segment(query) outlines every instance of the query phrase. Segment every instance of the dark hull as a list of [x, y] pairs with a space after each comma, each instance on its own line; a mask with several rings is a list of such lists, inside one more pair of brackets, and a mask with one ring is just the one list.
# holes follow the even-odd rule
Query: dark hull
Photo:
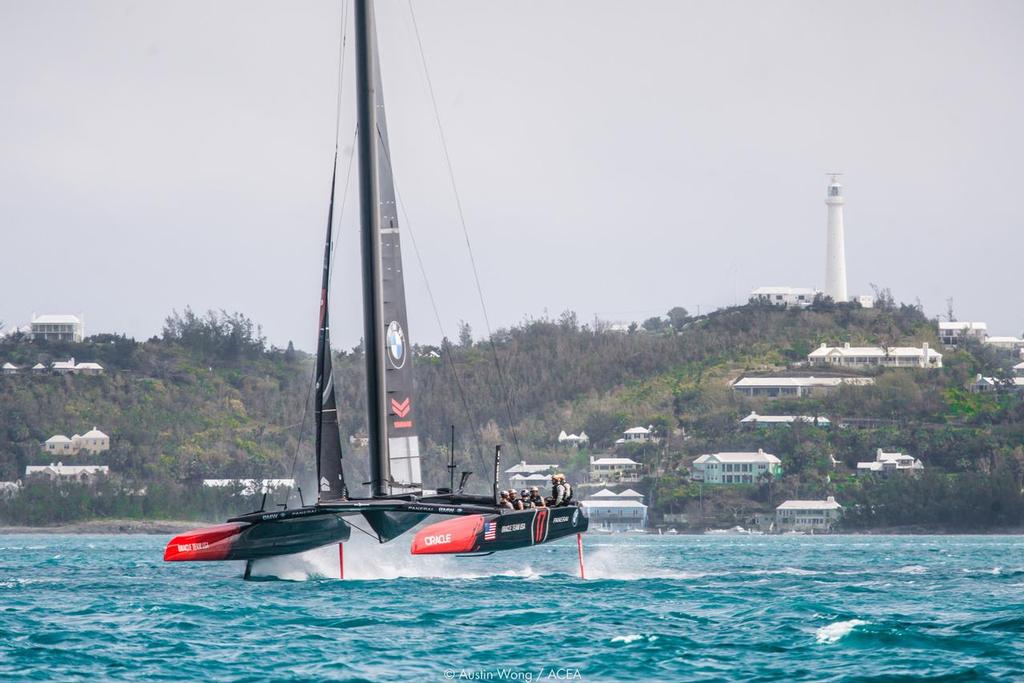
[[359, 499], [334, 502], [287, 510], [254, 512], [234, 518], [223, 524], [191, 531], [174, 537], [165, 548], [164, 561], [189, 561], [250, 560], [303, 552], [319, 547], [348, 541], [352, 528], [343, 518], [346, 514], [366, 518], [382, 543], [403, 533], [431, 513], [455, 517], [429, 526], [417, 533], [412, 545], [412, 554], [493, 552], [535, 545], [587, 530], [588, 520], [580, 506], [513, 511], [499, 509], [486, 497], [448, 494], [421, 498], [395, 499]]
[[501, 511], [496, 513], [472, 515], [444, 521], [429, 526], [419, 531], [413, 541], [411, 550], [412, 554], [462, 554], [485, 553], [529, 547], [586, 531], [590, 523], [581, 506], [573, 505], [559, 508], [543, 508], [520, 511]]
[[251, 522], [233, 522], [188, 532], [172, 539], [165, 549], [164, 561], [195, 561], [250, 560], [297, 553], [348, 540], [352, 529], [337, 513], [326, 513], [275, 520]]

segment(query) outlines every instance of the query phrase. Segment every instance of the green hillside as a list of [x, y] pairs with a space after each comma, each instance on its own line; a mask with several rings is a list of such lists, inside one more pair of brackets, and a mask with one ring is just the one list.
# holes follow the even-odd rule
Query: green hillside
[[[449, 425], [456, 424], [460, 468], [475, 469], [477, 490], [483, 490], [493, 445], [503, 443], [506, 460], [558, 462], [578, 481], [584, 480], [589, 455], [608, 452], [624, 427], [651, 424], [664, 437], [660, 445], [627, 449], [654, 474], [641, 485], [656, 521], [665, 512], [686, 512], [695, 526], [728, 523], [769, 507], [783, 497], [835, 494], [847, 508], [847, 526], [935, 525], [945, 528], [983, 528], [1021, 524], [1024, 512], [1020, 491], [1024, 472], [1024, 408], [1017, 393], [978, 395], [966, 390], [976, 373], [1008, 377], [1013, 360], [977, 346], [945, 353], [943, 370], [873, 370], [874, 386], [846, 387], [819, 399], [756, 401], [735, 396], [728, 383], [743, 373], [770, 373], [800, 362], [821, 342], [939, 347], [934, 324], [915, 307], [888, 305], [872, 309], [824, 303], [802, 311], [756, 306], [731, 307], [696, 319], [675, 308], [667, 320], [654, 319], [626, 334], [584, 326], [569, 312], [554, 320], [533, 320], [495, 334], [493, 342], [475, 342], [466, 333], [459, 344], [414, 348], [418, 393], [414, 410], [425, 441], [425, 480], [445, 483]], [[36, 483], [0, 506], [5, 521], [39, 523], [108, 515], [163, 517], [210, 516], [256, 503], [201, 490], [201, 478], [284, 477], [312, 478], [311, 416], [307, 407], [312, 361], [305, 353], [267, 347], [256, 326], [242, 315], [186, 313], [170, 317], [161, 336], [143, 342], [102, 334], [79, 344], [42, 344], [11, 337], [0, 342], [0, 360], [23, 366], [69, 358], [102, 363], [108, 371], [97, 377], [20, 374], [0, 376], [0, 481], [20, 478], [26, 465], [50, 462], [40, 445], [49, 435], [81, 433], [95, 425], [113, 437], [109, 454], [62, 459], [67, 464], [101, 459], [115, 473], [100, 495], [73, 487]], [[759, 447], [782, 458], [785, 477], [773, 485], [700, 489], [688, 480], [687, 465], [696, 455], [724, 450], [755, 450]], [[357, 351], [336, 353], [335, 364], [343, 435], [364, 432], [361, 354]], [[882, 481], [852, 478], [852, 464], [872, 458], [876, 448], [907, 451], [926, 463], [924, 475]], [[738, 419], [751, 412], [823, 415], [858, 426], [825, 429], [803, 424], [755, 430], [741, 429]], [[366, 481], [365, 454], [344, 445], [349, 481]], [[556, 435], [563, 430], [591, 435], [590, 450], [558, 447]]]

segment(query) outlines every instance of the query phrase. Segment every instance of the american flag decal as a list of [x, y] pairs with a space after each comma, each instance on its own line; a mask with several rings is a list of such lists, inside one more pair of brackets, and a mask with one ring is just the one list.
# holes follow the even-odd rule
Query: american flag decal
[[496, 539], [497, 527], [497, 522], [489, 522], [484, 525], [484, 541], [492, 541]]

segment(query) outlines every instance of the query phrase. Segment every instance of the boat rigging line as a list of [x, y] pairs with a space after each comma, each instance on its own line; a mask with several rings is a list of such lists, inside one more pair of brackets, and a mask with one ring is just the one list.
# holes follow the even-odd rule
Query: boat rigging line
[[[348, 20], [348, 0], [343, 0], [341, 16], [341, 33], [339, 44], [337, 77], [338, 91], [336, 101], [335, 132], [332, 179], [337, 170], [337, 161], [340, 138], [340, 127], [342, 98], [344, 87], [344, 69], [346, 52]], [[294, 451], [293, 458], [289, 471], [289, 478], [294, 481], [298, 455], [301, 449], [309, 405], [316, 374], [315, 364], [312, 369], [304, 403], [301, 426]], [[338, 220], [340, 224], [344, 214], [351, 177], [353, 154], [350, 157]], [[333, 276], [333, 256], [337, 241], [335, 239], [331, 245], [332, 258], [330, 271], [328, 275], [329, 281]], [[303, 505], [301, 487], [297, 486], [297, 491], [300, 498], [300, 503]], [[285, 508], [290, 500], [291, 490], [285, 496]], [[267, 494], [264, 492], [261, 510], [265, 508]]]
[[497, 374], [500, 389], [503, 396], [511, 435], [518, 458], [523, 459], [515, 427], [510, 396], [499, 359], [487, 310], [462, 204], [456, 181], [449, 151], [426, 59], [422, 41], [411, 0], [406, 0], [411, 18], [420, 58], [424, 72], [449, 178], [456, 205], [457, 211], [473, 273], [475, 285], [484, 319], [488, 340]]

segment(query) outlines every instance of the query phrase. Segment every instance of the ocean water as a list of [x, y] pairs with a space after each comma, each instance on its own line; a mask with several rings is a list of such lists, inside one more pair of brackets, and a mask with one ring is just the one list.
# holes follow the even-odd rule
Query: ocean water
[[863, 537], [585, 536], [586, 581], [578, 578], [575, 539], [483, 558], [410, 557], [406, 540], [380, 547], [364, 537], [346, 545], [346, 580], [339, 581], [336, 548], [258, 563], [253, 581], [242, 581], [242, 563], [162, 563], [165, 537], [153, 536], [0, 535], [0, 680], [448, 681], [453, 680], [711, 681], [1024, 680], [1024, 536]]

